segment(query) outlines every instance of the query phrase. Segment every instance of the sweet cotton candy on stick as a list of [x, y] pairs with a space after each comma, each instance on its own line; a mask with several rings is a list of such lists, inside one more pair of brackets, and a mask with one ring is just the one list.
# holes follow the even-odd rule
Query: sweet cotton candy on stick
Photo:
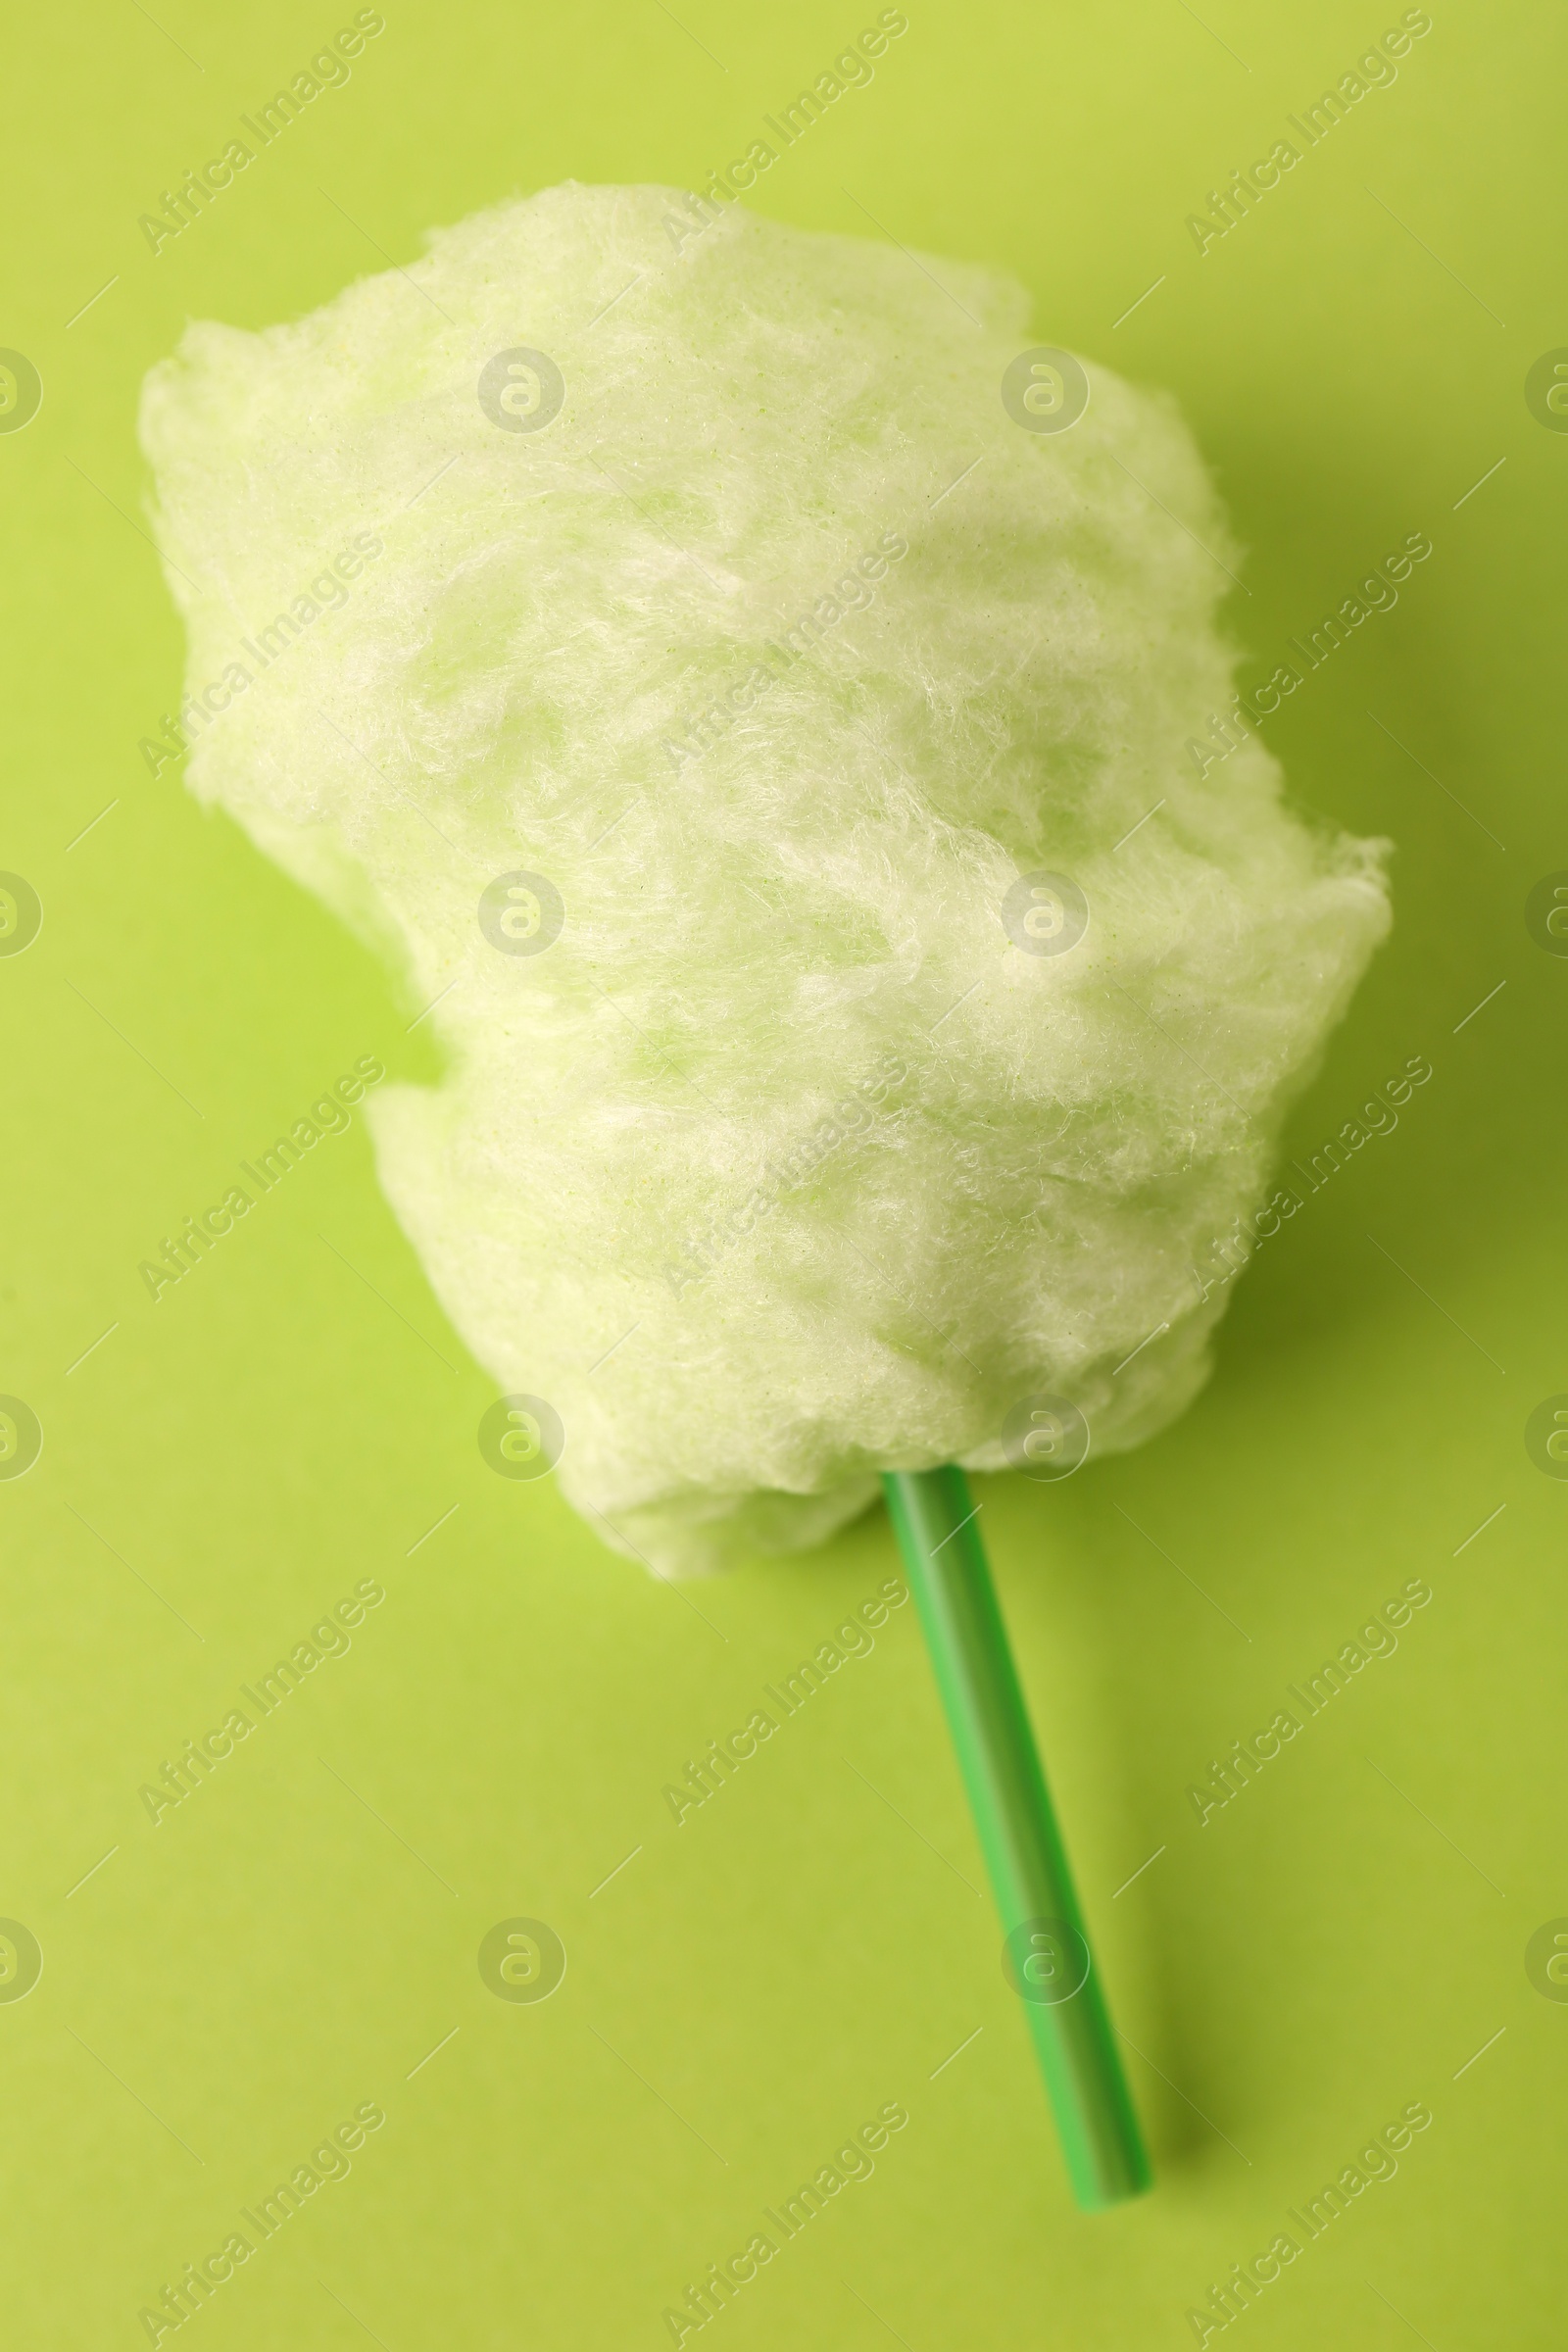
[[[537, 1449], [598, 1531], [670, 1575], [818, 1542], [873, 1499], [879, 1477], [1024, 1463], [1050, 1470], [1153, 1433], [1193, 1396], [1222, 1302], [1192, 1270], [1261, 1199], [1280, 1121], [1388, 921], [1376, 846], [1314, 833], [1283, 807], [1279, 767], [1250, 731], [1219, 759], [1234, 658], [1213, 617], [1236, 555], [1200, 462], [1169, 400], [1026, 349], [1027, 297], [1005, 276], [706, 208], [671, 190], [564, 186], [433, 234], [427, 256], [261, 335], [198, 323], [147, 381], [142, 419], [172, 589], [190, 631], [189, 783], [391, 956], [447, 1055], [439, 1087], [391, 1089], [369, 1109], [382, 1181], [454, 1323], [516, 1406], [510, 1451]], [[925, 1487], [894, 1499], [926, 1580], [978, 1550], [909, 1517]]]

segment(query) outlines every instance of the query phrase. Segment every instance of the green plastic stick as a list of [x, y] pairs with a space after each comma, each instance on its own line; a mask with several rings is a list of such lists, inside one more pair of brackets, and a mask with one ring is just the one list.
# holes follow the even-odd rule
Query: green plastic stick
[[1056, 2121], [1074, 2195], [1085, 2211], [1099, 2210], [1145, 2191], [1152, 2177], [1006, 1637], [963, 1473], [952, 1467], [883, 1475], [889, 1511], [913, 1589], [1006, 1938], [1004, 1967], [1023, 2003]]

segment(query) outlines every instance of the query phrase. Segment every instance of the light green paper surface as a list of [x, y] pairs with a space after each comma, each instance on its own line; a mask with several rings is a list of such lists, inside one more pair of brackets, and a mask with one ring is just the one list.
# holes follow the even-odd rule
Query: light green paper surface
[[[156, 257], [136, 221], [349, 21], [292, 6], [247, 22], [164, 4], [13, 35], [11, 265], [0, 337], [39, 369], [43, 408], [0, 446], [11, 684], [0, 860], [40, 894], [43, 930], [0, 968], [9, 1086], [0, 1257], [0, 1387], [39, 1415], [43, 1455], [0, 1492], [7, 1818], [0, 1911], [38, 1938], [42, 1978], [0, 2011], [7, 2334], [21, 2344], [147, 2342], [136, 2315], [368, 2101], [387, 2121], [189, 2323], [213, 2348], [657, 2346], [669, 2307], [892, 2101], [910, 2119], [712, 2324], [736, 2347], [1170, 2346], [1197, 2340], [1185, 2315], [1414, 2101], [1435, 2119], [1238, 2322], [1254, 2346], [1556, 2343], [1559, 2105], [1568, 2009], [1531, 1986], [1526, 1944], [1568, 1907], [1555, 1740], [1562, 1671], [1556, 1587], [1568, 1492], [1526, 1453], [1526, 1419], [1568, 1383], [1558, 1176], [1565, 960], [1531, 939], [1526, 896], [1568, 861], [1556, 700], [1565, 437], [1526, 407], [1526, 371], [1567, 339], [1553, 219], [1562, 48], [1545, 11], [1450, 11], [1232, 233], [1200, 255], [1184, 217], [1272, 143], [1399, 12], [1129, 9], [1084, 22], [999, 7], [929, 9], [770, 171], [753, 200], [782, 218], [1008, 265], [1037, 292], [1037, 332], [1179, 395], [1252, 552], [1228, 611], [1253, 686], [1410, 531], [1435, 551], [1269, 724], [1299, 799], [1356, 830], [1394, 836], [1396, 927], [1290, 1134], [1305, 1201], [1238, 1285], [1212, 1388], [1155, 1446], [1055, 1487], [979, 1480], [985, 1532], [1159, 2175], [1153, 2197], [1090, 2221], [1072, 2211], [909, 1608], [679, 1826], [661, 1792], [897, 1571], [880, 1516], [815, 1556], [677, 1593], [599, 1548], [544, 1484], [495, 1478], [474, 1440], [492, 1391], [443, 1323], [375, 1188], [362, 1126], [328, 1140], [156, 1306], [136, 1266], [363, 1054], [427, 1077], [431, 1051], [371, 957], [137, 751], [178, 694], [183, 649], [142, 524], [136, 387], [192, 315], [262, 326], [416, 251], [424, 226], [563, 176], [702, 184], [877, 14], [396, 9], [361, 58]], [[1434, 1596], [1227, 1808], [1200, 1824], [1186, 1788], [1413, 1579]], [[136, 1791], [368, 1577], [387, 1599], [156, 1828]], [[565, 1945], [565, 1978], [543, 2003], [503, 2001], [480, 1979], [480, 1940], [513, 1919], [544, 1920]], [[1311, 1157], [1412, 1057], [1434, 1073], [1316, 1192]]]

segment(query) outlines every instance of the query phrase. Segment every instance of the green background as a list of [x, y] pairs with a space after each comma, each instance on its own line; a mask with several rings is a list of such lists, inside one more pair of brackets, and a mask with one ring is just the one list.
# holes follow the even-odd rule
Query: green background
[[[1200, 257], [1183, 220], [1396, 20], [1367, 6], [909, 4], [910, 29], [754, 192], [778, 218], [1009, 265], [1034, 291], [1040, 335], [1180, 395], [1250, 553], [1228, 612], [1250, 683], [1411, 530], [1435, 553], [1270, 724], [1301, 801], [1396, 843], [1396, 926], [1290, 1135], [1304, 1157], [1414, 1054], [1434, 1077], [1260, 1253], [1237, 1291], [1207, 1394], [1162, 1441], [1053, 1488], [985, 1480], [985, 1526], [1159, 2169], [1152, 2198], [1093, 2221], [1071, 2210], [911, 1610], [678, 1829], [660, 1790], [896, 1567], [880, 1513], [814, 1557], [676, 1591], [604, 1550], [544, 1485], [496, 1479], [474, 1444], [491, 1388], [445, 1323], [382, 1200], [360, 1120], [155, 1306], [136, 1265], [361, 1054], [432, 1078], [426, 1032], [337, 926], [136, 749], [178, 695], [183, 647], [145, 529], [136, 391], [192, 315], [260, 327], [416, 251], [425, 226], [562, 178], [700, 183], [876, 14], [632, 0], [564, 10], [389, 0], [385, 34], [190, 228], [154, 258], [136, 220], [351, 17], [316, 0], [247, 12], [119, 1], [13, 26], [3, 161], [12, 256], [0, 333], [42, 372], [42, 412], [0, 445], [8, 688], [0, 858], [42, 896], [42, 934], [0, 967], [7, 1092], [0, 1214], [0, 1383], [42, 1418], [42, 1459], [0, 1493], [4, 1606], [0, 1907], [40, 1940], [42, 1981], [0, 2012], [7, 2341], [111, 2347], [145, 2340], [136, 2313], [368, 2099], [388, 2121], [192, 2323], [219, 2348], [632, 2347], [669, 2341], [660, 2314], [891, 2099], [910, 2124], [714, 2325], [735, 2347], [1157, 2346], [1195, 2340], [1185, 2312], [1414, 2099], [1435, 2122], [1244, 2320], [1264, 2347], [1559, 2344], [1561, 2106], [1568, 2015], [1527, 1980], [1527, 1939], [1568, 1907], [1558, 1733], [1564, 1488], [1526, 1455], [1527, 1415], [1568, 1382], [1561, 1192], [1564, 961], [1531, 941], [1524, 898], [1568, 858], [1558, 689], [1565, 438], [1526, 409], [1527, 368], [1568, 337], [1560, 256], [1562, 30], [1551, 10], [1433, 6], [1433, 30], [1240, 227]], [[1433, 1602], [1233, 1806], [1200, 1826], [1185, 1788], [1412, 1577]], [[136, 1791], [366, 1576], [387, 1591], [353, 1642], [156, 1828]], [[475, 1965], [481, 1936], [516, 1914], [551, 1922], [569, 1954], [564, 1984], [539, 2006], [493, 1998]]]

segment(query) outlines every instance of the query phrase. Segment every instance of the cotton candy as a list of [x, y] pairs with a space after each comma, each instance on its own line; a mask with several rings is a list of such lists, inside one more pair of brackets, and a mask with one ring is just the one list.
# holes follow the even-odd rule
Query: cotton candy
[[564, 185], [432, 234], [427, 257], [357, 284], [311, 317], [256, 334], [200, 322], [147, 381], [141, 419], [171, 588], [188, 625], [187, 781], [392, 959], [407, 1006], [441, 1043], [441, 1083], [388, 1086], [368, 1103], [381, 1182], [448, 1314], [499, 1390], [475, 1443], [504, 1477], [550, 1468], [598, 1534], [668, 1576], [817, 1542], [864, 1507], [884, 1467], [1056, 1468], [1149, 1437], [1196, 1394], [1224, 1300], [1212, 1250], [1264, 1201], [1279, 1125], [1388, 922], [1379, 846], [1312, 830], [1283, 805], [1281, 771], [1231, 694], [1235, 654], [1214, 619], [1240, 559], [1173, 402], [1032, 341], [1025, 293], [1007, 277], [878, 242], [803, 232], [663, 189]]

